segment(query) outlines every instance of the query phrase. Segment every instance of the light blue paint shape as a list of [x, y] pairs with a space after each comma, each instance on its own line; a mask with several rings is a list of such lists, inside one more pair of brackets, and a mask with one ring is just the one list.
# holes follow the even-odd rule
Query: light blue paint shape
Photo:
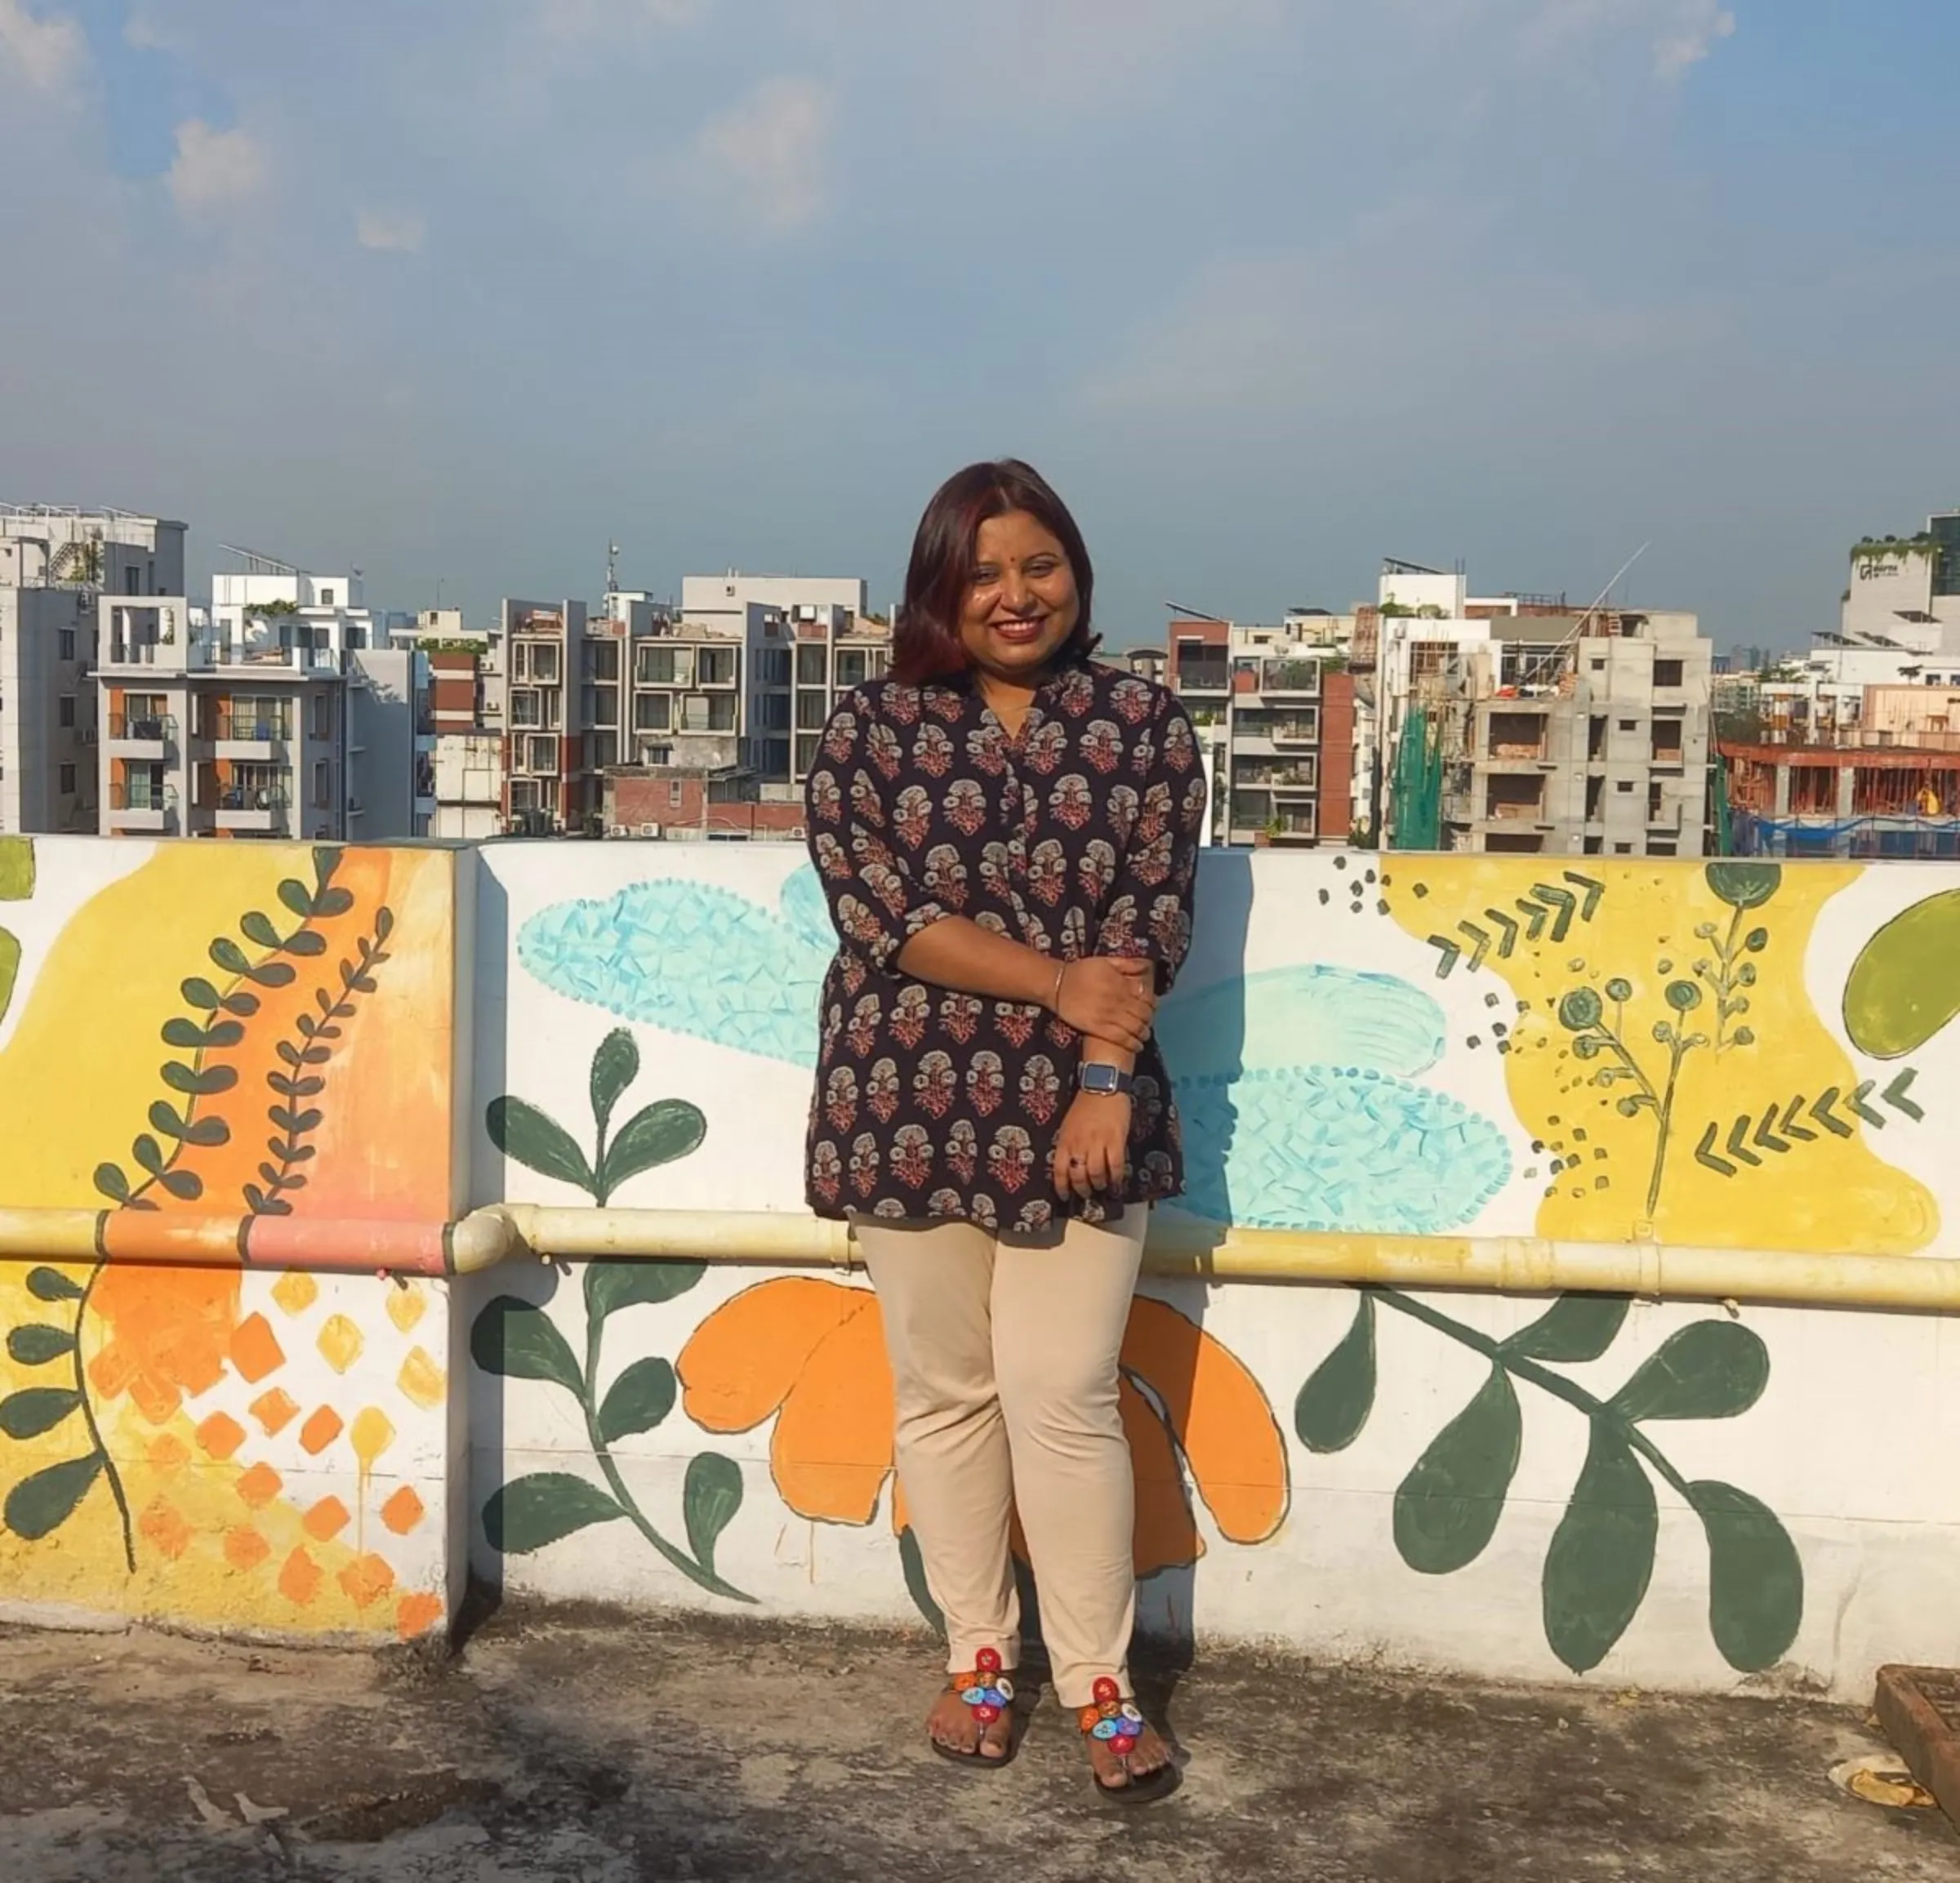
[[[1173, 996], [1159, 1025], [1185, 1130], [1187, 1190], [1178, 1207], [1192, 1214], [1250, 1226], [1414, 1234], [1436, 1233], [1468, 1222], [1508, 1179], [1512, 1158], [1499, 1128], [1446, 1095], [1410, 1082], [1441, 1057], [1444, 1016], [1432, 997], [1392, 976], [1302, 964]], [[820, 986], [835, 946], [819, 881], [807, 866], [787, 879], [777, 911], [713, 885], [667, 879], [634, 884], [608, 898], [555, 904], [523, 924], [517, 949], [523, 968], [547, 988], [637, 1022], [807, 1068], [815, 1062]]]
[[1406, 1078], [1418, 1077], [1441, 1060], [1446, 1040], [1444, 1011], [1432, 995], [1396, 976], [1337, 967], [1307, 964], [1257, 972], [1236, 982], [1214, 983], [1190, 993], [1174, 991], [1158, 1017], [1157, 1034], [1168, 1063], [1180, 1078], [1226, 1077], [1245, 1071], [1319, 1066], [1359, 1066]]
[[[524, 922], [518, 938], [519, 961], [536, 980], [560, 994], [644, 1024], [803, 1066], [815, 1065], [820, 987], [835, 945], [813, 870], [791, 878], [779, 916], [746, 897], [710, 885], [668, 879], [635, 884], [608, 898], [555, 905]], [[813, 897], [822, 931], [811, 919]]]
[[1445, 1093], [1365, 1069], [1312, 1066], [1251, 1072], [1237, 1079], [1174, 1078], [1173, 1085], [1184, 1129], [1187, 1189], [1178, 1207], [1194, 1215], [1252, 1227], [1411, 1234], [1432, 1234], [1470, 1221], [1509, 1179], [1512, 1156], [1498, 1127]]

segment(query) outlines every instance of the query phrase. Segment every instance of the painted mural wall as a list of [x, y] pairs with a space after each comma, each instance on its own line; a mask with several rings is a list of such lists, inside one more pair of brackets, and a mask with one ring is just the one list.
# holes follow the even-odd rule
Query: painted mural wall
[[[0, 1206], [96, 1210], [98, 1252], [114, 1258], [140, 1219], [236, 1219], [240, 1249], [280, 1238], [303, 1248], [314, 1223], [446, 1220], [451, 1210], [456, 858], [444, 854], [250, 844], [11, 838], [0, 849]], [[132, 1615], [285, 1634], [421, 1636], [450, 1613], [448, 1302], [440, 1284], [283, 1272], [246, 1258], [227, 1268], [0, 1260], [0, 1610], [29, 1617]]]
[[[1123, 1405], [1140, 1482], [1136, 1555], [1149, 1626], [1516, 1676], [1694, 1685], [1771, 1680], [1858, 1689], [1878, 1660], [1959, 1654], [1960, 1346], [1941, 1317], [1294, 1286], [1147, 1284], [1124, 1351]], [[1571, 870], [1531, 859], [1209, 853], [1201, 875], [1198, 945], [1159, 1026], [1187, 1128], [1188, 1213], [1212, 1222], [1393, 1235], [1518, 1235], [1807, 1251], [1959, 1253], [1960, 1183], [1944, 1148], [1960, 1095], [1960, 873], [1938, 866], [1588, 861]], [[541, 1593], [836, 1617], [932, 1613], [892, 1468], [891, 1409], [875, 1299], [858, 1279], [605, 1265], [500, 1271], [474, 1288], [469, 1308], [477, 1564], [509, 1587]], [[625, 845], [497, 847], [485, 853], [478, 932], [474, 1199], [799, 1211], [817, 986], [832, 945], [814, 880], [789, 851]]]
[[[930, 1615], [898, 1485], [877, 1305], [859, 1277], [670, 1265], [516, 1263], [466, 1283], [293, 1274], [251, 1252], [385, 1222], [439, 1225], [474, 1201], [799, 1212], [817, 987], [832, 941], [801, 855], [764, 846], [497, 844], [479, 852], [19, 839], [0, 842], [0, 1206], [93, 1210], [102, 1261], [0, 1261], [0, 1614], [145, 1616], [276, 1634], [416, 1636], [447, 1624], [466, 1563], [510, 1591], [786, 1616]], [[1121, 1398], [1141, 1489], [1135, 1552], [1152, 1627], [1486, 1672], [1673, 1686], [1805, 1681], [1854, 1694], [1879, 1660], [1960, 1657], [1960, 1352], [1950, 1318], [1298, 1286], [1151, 1282], [1132, 1315]], [[1160, 1026], [1187, 1128], [1190, 1214], [1209, 1222], [1401, 1236], [1526, 1235], [1829, 1252], [1960, 1254], [1960, 1177], [1946, 1149], [1960, 1105], [1960, 871], [1947, 866], [1637, 862], [1544, 870], [1532, 859], [1209, 854], [1196, 947]], [[236, 1222], [242, 1260], [215, 1270], [122, 1264], [138, 1217]]]

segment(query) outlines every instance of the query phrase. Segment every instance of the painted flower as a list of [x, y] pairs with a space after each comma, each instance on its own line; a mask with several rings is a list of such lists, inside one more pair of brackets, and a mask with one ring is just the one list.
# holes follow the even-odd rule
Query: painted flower
[[[787, 1507], [807, 1520], [861, 1526], [871, 1523], [893, 1464], [893, 1391], [877, 1298], [869, 1289], [800, 1275], [765, 1281], [732, 1298], [697, 1326], [676, 1362], [688, 1417], [711, 1433], [748, 1432], [773, 1417], [770, 1453], [773, 1480]], [[1138, 1485], [1134, 1562], [1140, 1578], [1193, 1563], [1204, 1553], [1186, 1477], [1225, 1538], [1248, 1545], [1271, 1538], [1286, 1515], [1290, 1494], [1285, 1446], [1258, 1382], [1230, 1350], [1167, 1304], [1141, 1296], [1134, 1302], [1121, 1353], [1120, 1407]], [[907, 1527], [903, 1498], [895, 1489], [890, 1514], [895, 1531]]]

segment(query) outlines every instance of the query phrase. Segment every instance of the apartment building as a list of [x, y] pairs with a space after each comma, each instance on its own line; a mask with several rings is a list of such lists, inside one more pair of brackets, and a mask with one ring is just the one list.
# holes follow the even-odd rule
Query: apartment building
[[586, 627], [586, 606], [577, 601], [546, 603], [506, 599], [501, 621], [506, 679], [501, 813], [505, 830], [514, 835], [544, 835], [584, 827], [587, 783], [580, 709], [582, 693], [569, 679], [580, 671]]
[[98, 777], [104, 833], [373, 841], [426, 835], [434, 808], [433, 739], [424, 657], [388, 645], [388, 622], [366, 608], [358, 576], [320, 576], [255, 557], [246, 572], [217, 576], [208, 605], [180, 594], [100, 598], [96, 672], [102, 714]]
[[1463, 575], [1393, 561], [1384, 567], [1374, 629], [1384, 835], [1388, 847], [1520, 853], [1699, 856], [1704, 848], [1712, 648], [1691, 613], [1570, 606], [1561, 596], [1471, 597]]
[[487, 634], [477, 637], [463, 633], [460, 622], [433, 621], [427, 611], [419, 619], [428, 635], [421, 648], [428, 667], [434, 806], [428, 834], [439, 839], [476, 839], [500, 835], [504, 828], [505, 773], [501, 647]]
[[146, 597], [184, 588], [185, 524], [120, 511], [40, 505], [0, 505], [0, 832], [96, 832], [100, 826], [99, 750], [100, 730], [96, 687], [91, 674], [97, 631], [97, 600], [104, 593]]
[[1178, 693], [1197, 732], [1210, 795], [1213, 840], [1236, 846], [1345, 844], [1352, 821], [1352, 777], [1355, 715], [1353, 681], [1339, 645], [1303, 637], [1290, 616], [1279, 626], [1254, 626], [1210, 619], [1174, 618], [1169, 630], [1168, 683]]

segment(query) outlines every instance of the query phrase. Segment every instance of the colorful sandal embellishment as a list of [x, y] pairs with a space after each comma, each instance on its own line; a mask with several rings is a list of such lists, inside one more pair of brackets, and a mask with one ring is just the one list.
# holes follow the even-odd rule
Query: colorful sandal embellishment
[[1002, 1670], [1002, 1659], [997, 1650], [985, 1648], [978, 1654], [976, 1668], [972, 1673], [956, 1676], [952, 1683], [962, 1701], [972, 1709], [975, 1719], [983, 1725], [991, 1725], [1001, 1718], [1012, 1703], [1014, 1692], [1011, 1680]]
[[1099, 1678], [1094, 1687], [1094, 1703], [1080, 1710], [1078, 1722], [1082, 1733], [1106, 1743], [1118, 1756], [1125, 1756], [1134, 1750], [1144, 1725], [1143, 1716], [1134, 1704], [1123, 1701], [1118, 1684], [1111, 1678]]

